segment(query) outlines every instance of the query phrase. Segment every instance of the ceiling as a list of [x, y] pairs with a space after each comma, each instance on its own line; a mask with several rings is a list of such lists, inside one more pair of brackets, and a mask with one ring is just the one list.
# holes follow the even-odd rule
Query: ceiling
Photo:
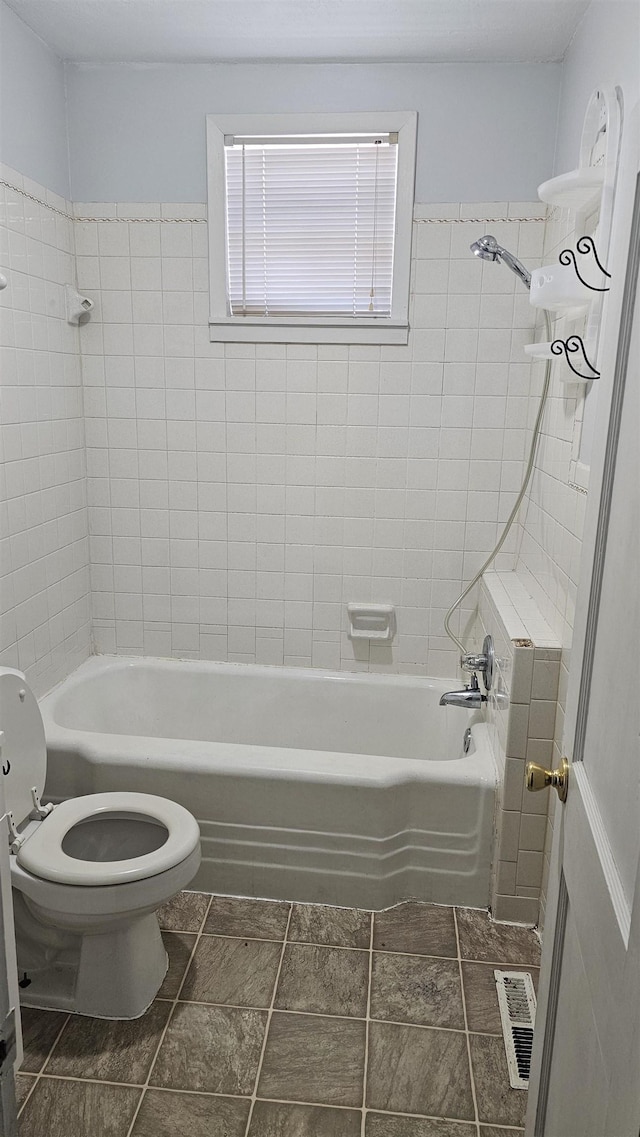
[[62, 59], [87, 62], [338, 61], [455, 61], [528, 62], [561, 60], [589, 0], [7, 0], [10, 6]]

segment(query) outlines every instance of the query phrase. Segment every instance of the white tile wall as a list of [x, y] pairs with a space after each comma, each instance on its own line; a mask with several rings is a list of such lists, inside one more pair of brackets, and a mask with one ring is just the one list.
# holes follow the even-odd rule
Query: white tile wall
[[24, 670], [37, 693], [42, 693], [81, 662], [90, 651], [88, 542], [84, 438], [78, 331], [65, 322], [64, 285], [75, 280], [73, 223], [56, 211], [68, 212], [69, 203], [4, 166], [0, 168], [0, 178], [47, 204], [41, 204], [0, 184], [0, 265], [9, 282], [0, 295], [0, 663]]
[[[492, 546], [518, 490], [530, 422], [531, 369], [520, 348], [531, 338], [532, 313], [512, 274], [496, 266], [481, 264], [469, 254], [469, 243], [489, 229], [530, 263], [540, 260], [544, 226], [541, 222], [460, 223], [461, 217], [539, 217], [540, 205], [497, 203], [417, 208], [417, 218], [444, 218], [444, 223], [415, 224], [410, 342], [406, 348], [210, 344], [208, 333], [207, 239], [204, 206], [93, 203], [76, 207], [77, 215], [122, 219], [76, 223], [78, 284], [97, 302], [81, 337], [88, 459], [93, 615], [97, 650], [348, 668], [388, 669], [454, 676], [457, 657], [442, 632], [443, 613]], [[398, 635], [392, 647], [354, 647], [346, 635], [345, 606], [348, 600], [390, 602], [398, 608]], [[511, 568], [515, 539], [501, 562]], [[473, 598], [462, 619], [471, 618]]]
[[487, 717], [498, 773], [498, 801], [491, 904], [495, 919], [535, 924], [540, 922], [540, 912], [544, 910], [544, 875], [549, 791], [528, 793], [524, 784], [525, 761], [534, 761], [547, 767], [552, 764], [561, 652], [560, 641], [547, 623], [519, 577], [513, 572], [492, 572], [485, 575], [480, 591], [477, 639], [488, 632], [493, 635], [497, 661], [496, 676], [487, 706]]

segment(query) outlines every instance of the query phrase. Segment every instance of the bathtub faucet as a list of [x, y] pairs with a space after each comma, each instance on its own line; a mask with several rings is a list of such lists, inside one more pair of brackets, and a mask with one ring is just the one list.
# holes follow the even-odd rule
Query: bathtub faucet
[[494, 675], [495, 661], [494, 647], [492, 638], [489, 633], [484, 639], [481, 653], [471, 653], [463, 654], [460, 661], [462, 670], [471, 674], [470, 683], [460, 691], [446, 692], [440, 699], [440, 706], [452, 705], [470, 709], [480, 708], [487, 699], [487, 694], [483, 694], [478, 681], [477, 672], [482, 673], [484, 686], [487, 693], [491, 690]]
[[444, 706], [451, 705], [471, 709], [480, 708], [487, 698], [487, 696], [481, 692], [477, 677], [474, 673], [471, 678], [470, 683], [461, 690], [444, 693], [439, 700], [439, 705]]

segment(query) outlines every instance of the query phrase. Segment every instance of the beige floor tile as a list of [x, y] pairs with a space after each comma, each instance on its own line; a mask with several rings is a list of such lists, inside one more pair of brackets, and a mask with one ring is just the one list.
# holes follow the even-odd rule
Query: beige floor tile
[[458, 965], [458, 961], [379, 953], [375, 952], [373, 960], [371, 997], [371, 1017], [375, 1019], [392, 1020], [420, 1025], [461, 1029], [465, 1027]]
[[445, 1031], [375, 1022], [370, 1025], [367, 1091], [367, 1104], [370, 1109], [401, 1113], [414, 1113], [473, 1120], [474, 1114], [465, 1033]]
[[255, 1105], [248, 1137], [360, 1137], [361, 1129], [361, 1115], [359, 1111], [333, 1109], [328, 1107], [297, 1105], [259, 1101]]
[[294, 904], [287, 940], [330, 946], [336, 946], [368, 949], [370, 945], [370, 934], [371, 914], [362, 910], [311, 905]]
[[196, 1004], [181, 1003], [176, 1005], [161, 1047], [151, 1073], [150, 1085], [175, 1089], [183, 1089], [227, 1095], [250, 1096], [254, 1087], [267, 1019], [265, 1012], [227, 1007], [213, 1007]]
[[199, 941], [181, 992], [181, 1000], [185, 1000], [268, 1008], [271, 1004], [282, 948], [278, 942], [236, 939], [204, 935]]
[[162, 931], [162, 935], [169, 962], [168, 970], [157, 997], [163, 999], [172, 999], [176, 998], [187, 968], [196, 939], [196, 935], [192, 933]]
[[521, 1128], [510, 1128], [480, 1125], [480, 1137], [521, 1137], [525, 1130]]
[[21, 1070], [25, 1072], [36, 1073], [40, 1072], [55, 1041], [68, 1017], [67, 1013], [26, 1007], [21, 1007], [21, 1016], [24, 1054]]
[[15, 1080], [16, 1102], [18, 1110], [20, 1109], [36, 1083], [36, 1077], [25, 1073], [17, 1073]]
[[126, 1021], [98, 1019], [75, 1015], [70, 1017], [46, 1067], [46, 1073], [65, 1077], [94, 1079], [121, 1083], [142, 1084], [146, 1078], [171, 1009], [169, 1003], [157, 1002], [140, 1018]]
[[204, 930], [208, 933], [228, 936], [280, 940], [284, 939], [289, 914], [290, 904], [286, 902], [277, 902], [221, 896], [213, 899]]
[[540, 944], [535, 932], [531, 929], [516, 925], [500, 924], [494, 923], [486, 912], [480, 910], [460, 908], [456, 910], [461, 959], [492, 962], [499, 966], [510, 964], [540, 966]]
[[183, 891], [160, 908], [157, 913], [158, 920], [161, 928], [165, 930], [175, 931], [196, 932], [200, 931], [210, 900], [210, 894]]
[[432, 1119], [401, 1117], [394, 1117], [388, 1114], [381, 1114], [369, 1113], [366, 1120], [366, 1137], [476, 1137], [476, 1129], [475, 1124], [467, 1124], [445, 1119]]
[[470, 1039], [471, 1059], [473, 1067], [479, 1118], [482, 1122], [508, 1126], [523, 1126], [526, 1112], [527, 1093], [510, 1087], [503, 1037], [471, 1034]]
[[250, 1105], [249, 1101], [191, 1093], [177, 1093], [155, 1089], [146, 1091], [132, 1131], [132, 1137], [245, 1137]]
[[332, 1015], [366, 1017], [369, 968], [369, 953], [365, 952], [303, 944], [286, 945], [274, 1006], [280, 1009]]
[[375, 949], [418, 955], [424, 955], [457, 958], [457, 946], [453, 913], [453, 908], [424, 904], [414, 901], [408, 901], [391, 909], [375, 914], [373, 945]]
[[365, 1039], [365, 1026], [363, 1022], [341, 1018], [327, 1018], [275, 1012], [271, 1021], [258, 1088], [258, 1097], [331, 1105], [359, 1106], [362, 1100]]
[[[493, 965], [463, 961], [462, 968], [468, 1024], [471, 1031], [501, 1035], [502, 1027]], [[537, 986], [538, 968], [519, 968], [509, 964], [504, 970], [529, 971], [535, 984]]]
[[118, 1086], [89, 1082], [70, 1081], [41, 1077], [29, 1098], [20, 1117], [20, 1137], [70, 1137], [126, 1137], [135, 1110], [142, 1090], [127, 1086]]

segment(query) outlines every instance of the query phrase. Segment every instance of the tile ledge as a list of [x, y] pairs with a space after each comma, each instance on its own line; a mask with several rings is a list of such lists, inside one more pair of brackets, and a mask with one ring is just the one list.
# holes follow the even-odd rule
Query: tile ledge
[[536, 648], [561, 650], [562, 644], [549, 625], [540, 611], [536, 602], [527, 589], [521, 577], [515, 571], [486, 573], [483, 579], [484, 585], [503, 622], [508, 638], [512, 640], [529, 639]]

